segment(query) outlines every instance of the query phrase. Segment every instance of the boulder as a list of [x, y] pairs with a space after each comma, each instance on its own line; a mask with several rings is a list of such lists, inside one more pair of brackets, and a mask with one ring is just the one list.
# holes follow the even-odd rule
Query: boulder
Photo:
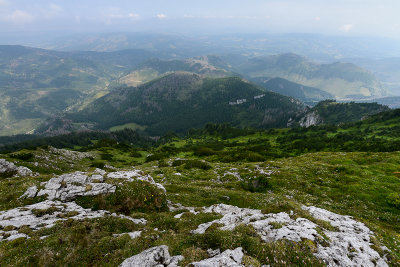
[[171, 257], [168, 250], [168, 247], [164, 245], [156, 247], [154, 247], [146, 250], [134, 256], [127, 259], [121, 263], [120, 267], [162, 267], [160, 266], [173, 267], [178, 266], [179, 261], [183, 260], [183, 256], [177, 256]]
[[240, 247], [233, 250], [227, 250], [222, 253], [215, 256], [211, 258], [207, 259], [197, 262], [193, 262], [189, 265], [195, 267], [211, 267], [209, 266], [218, 267], [223, 267], [227, 266], [232, 267], [244, 267], [244, 265], [242, 265], [242, 260], [244, 255], [241, 247]]
[[36, 176], [29, 168], [21, 166], [17, 166], [13, 163], [9, 162], [8, 161], [4, 159], [0, 159], [0, 176], [7, 177], [19, 176], [21, 177], [32, 176]]

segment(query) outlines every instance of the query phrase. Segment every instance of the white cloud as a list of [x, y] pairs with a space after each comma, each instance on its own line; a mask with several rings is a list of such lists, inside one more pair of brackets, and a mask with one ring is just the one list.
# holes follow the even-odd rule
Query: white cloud
[[168, 17], [164, 14], [162, 12], [161, 14], [157, 14], [156, 17], [160, 19], [164, 19]]
[[33, 21], [34, 20], [34, 16], [31, 14], [22, 10], [18, 10], [20, 9], [14, 11], [9, 14], [5, 15], [1, 17], [1, 20], [9, 22], [16, 24], [25, 24]]
[[4, 6], [8, 5], [8, 1], [6, 0], [0, 0], [0, 6]]
[[131, 13], [129, 13], [128, 16], [130, 18], [138, 18], [141, 16], [139, 14]]
[[340, 31], [345, 32], [350, 32], [354, 27], [354, 25], [352, 24], [346, 24], [342, 26], [339, 28]]
[[318, 16], [313, 19], [316, 21], [320, 21], [321, 19], [322, 18]]

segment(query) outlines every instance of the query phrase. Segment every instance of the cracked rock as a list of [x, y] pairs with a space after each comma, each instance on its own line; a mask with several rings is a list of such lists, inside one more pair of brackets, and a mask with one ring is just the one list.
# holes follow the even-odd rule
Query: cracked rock
[[172, 267], [178, 266], [179, 261], [183, 260], [183, 256], [177, 256], [171, 257], [168, 250], [168, 246], [162, 245], [163, 246], [154, 247], [146, 250], [138, 254], [123, 261], [120, 267], [159, 267], [163, 266]]
[[[42, 202], [22, 207], [0, 212], [0, 226], [3, 227], [11, 226], [15, 228], [19, 228], [22, 226], [27, 226], [35, 231], [45, 227], [50, 228], [54, 226], [56, 222], [69, 219], [81, 220], [109, 216], [113, 216], [131, 220], [133, 223], [140, 224], [146, 224], [146, 219], [135, 219], [124, 215], [110, 214], [110, 212], [103, 210], [93, 211], [90, 209], [85, 209], [74, 202], [64, 202], [47, 200]], [[16, 231], [6, 231], [0, 230], [0, 241], [7, 240], [11, 240], [22, 237], [27, 237], [26, 235], [22, 235]], [[4, 238], [5, 234], [10, 235], [8, 238]]]
[[[323, 259], [328, 266], [376, 266], [388, 266], [384, 259], [377, 252], [371, 248], [370, 236], [374, 233], [362, 223], [354, 220], [349, 216], [344, 216], [336, 214], [320, 208], [303, 206], [302, 208], [307, 211], [316, 219], [325, 221], [329, 223], [338, 230], [334, 231], [323, 229], [323, 236], [320, 235], [317, 230], [319, 226], [310, 220], [303, 218], [292, 219], [287, 213], [283, 212], [276, 214], [263, 214], [260, 210], [240, 208], [233, 206], [223, 204], [220, 204], [202, 209], [207, 213], [214, 213], [221, 214], [223, 217], [219, 219], [199, 225], [192, 233], [197, 234], [203, 234], [213, 223], [222, 224], [221, 230], [232, 230], [237, 226], [241, 224], [252, 226], [264, 242], [271, 242], [283, 239], [299, 242], [303, 239], [308, 239], [317, 243], [318, 250], [314, 255], [319, 258]], [[318, 244], [318, 240], [325, 240], [329, 245]]]
[[226, 266], [239, 267], [243, 266], [244, 267], [244, 265], [242, 265], [242, 260], [244, 255], [241, 247], [240, 247], [233, 250], [227, 250], [222, 253], [215, 256], [211, 258], [207, 259], [197, 262], [193, 262], [189, 265], [191, 266], [198, 267], [210, 267], [208, 266], [222, 267]]

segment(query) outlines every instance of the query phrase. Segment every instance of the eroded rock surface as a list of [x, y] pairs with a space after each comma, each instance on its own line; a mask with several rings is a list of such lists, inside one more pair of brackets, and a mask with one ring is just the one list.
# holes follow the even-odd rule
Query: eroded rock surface
[[[95, 175], [94, 177], [90, 177], [86, 174], [82, 172], [76, 172], [71, 174], [65, 174], [51, 179], [43, 184], [45, 189], [41, 189], [37, 194], [37, 196], [41, 196], [46, 195], [49, 200], [59, 199], [62, 201], [67, 201], [72, 200], [79, 196], [91, 196], [110, 193], [114, 193], [116, 189], [116, 186], [106, 183], [98, 183], [99, 178]], [[28, 195], [28, 191], [30, 192], [28, 197], [32, 197], [33, 195], [34, 188], [30, 187], [24, 195]]]
[[175, 256], [171, 257], [168, 250], [168, 247], [164, 245], [156, 247], [154, 247], [146, 250], [139, 254], [129, 258], [124, 261], [119, 267], [159, 267], [163, 266], [172, 267], [178, 266], [178, 263], [184, 258], [181, 256]]
[[114, 193], [116, 189], [116, 186], [106, 182], [107, 179], [122, 179], [128, 182], [139, 180], [148, 182], [154, 185], [158, 188], [166, 192], [165, 188], [161, 184], [155, 183], [152, 177], [144, 174], [138, 170], [112, 172], [107, 174], [104, 170], [96, 169], [94, 173], [77, 172], [68, 174], [65, 174], [52, 178], [48, 181], [41, 184], [44, 188], [39, 190], [36, 186], [30, 187], [20, 198], [32, 198], [38, 196], [47, 196], [47, 199], [52, 200], [58, 199], [62, 201], [70, 201], [79, 196], [93, 196], [103, 194]]
[[222, 267], [226, 266], [239, 267], [243, 266], [244, 267], [244, 265], [242, 265], [242, 260], [244, 255], [243, 251], [241, 247], [240, 247], [233, 250], [227, 250], [222, 253], [215, 256], [211, 258], [196, 262], [191, 263], [190, 266], [199, 267], [207, 267], [211, 266]]
[[[370, 247], [370, 237], [374, 233], [363, 224], [354, 220], [349, 216], [343, 216], [315, 207], [303, 207], [303, 209], [309, 211], [314, 218], [328, 222], [338, 230], [334, 231], [323, 229], [315, 223], [307, 219], [303, 218], [292, 219], [289, 214], [283, 212], [276, 214], [263, 214], [260, 210], [240, 208], [233, 206], [223, 204], [219, 204], [204, 208], [204, 212], [221, 214], [223, 218], [199, 225], [197, 229], [192, 232], [195, 234], [202, 234], [214, 223], [224, 225], [219, 228], [225, 230], [232, 230], [237, 226], [241, 224], [252, 226], [265, 242], [270, 242], [283, 239], [299, 242], [304, 238], [311, 240], [317, 243], [318, 251], [315, 256], [321, 258], [330, 266], [375, 266], [375, 262], [378, 266], [387, 266], [386, 262], [382, 259], [378, 253]], [[323, 236], [317, 232], [318, 228], [323, 231]], [[318, 243], [324, 239], [324, 245]]]
[[[162, 267], [160, 266], [173, 267], [178, 266], [179, 262], [185, 258], [182, 256], [170, 256], [167, 245], [162, 245], [145, 250], [141, 253], [127, 259], [119, 267]], [[191, 263], [187, 266], [202, 267], [242, 267], [242, 260], [244, 255], [243, 250], [240, 246], [234, 250], [227, 250], [222, 253], [217, 252], [209, 258], [201, 261]]]
[[324, 231], [325, 235], [329, 238], [330, 247], [325, 247], [318, 244], [318, 252], [316, 256], [323, 259], [331, 266], [339, 265], [342, 266], [387, 266], [386, 262], [382, 259], [378, 253], [370, 247], [371, 243], [370, 238], [374, 233], [362, 223], [354, 220], [349, 216], [344, 216], [333, 213], [323, 209], [311, 206], [309, 207], [303, 207], [303, 209], [307, 210], [314, 218], [330, 222], [330, 224], [338, 229], [338, 232], [330, 231]]
[[[0, 230], [0, 241], [6, 240], [9, 241], [21, 237], [29, 237], [25, 234], [21, 234], [14, 230], [26, 225], [31, 229], [35, 231], [45, 227], [48, 228], [53, 227], [57, 221], [72, 219], [79, 220], [109, 216], [113, 216], [131, 220], [133, 223], [140, 224], [146, 224], [146, 219], [134, 219], [130, 217], [116, 214], [103, 210], [93, 211], [90, 209], [85, 209], [73, 202], [64, 202], [47, 200], [42, 202], [5, 211], [0, 212], [0, 227], [4, 230]], [[10, 229], [10, 232], [3, 229]]]

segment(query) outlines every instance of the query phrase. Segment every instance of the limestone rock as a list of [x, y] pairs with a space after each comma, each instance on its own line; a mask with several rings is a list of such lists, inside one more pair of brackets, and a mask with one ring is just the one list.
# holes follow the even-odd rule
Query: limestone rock
[[48, 182], [43, 183], [44, 189], [42, 189], [37, 192], [37, 187], [30, 187], [20, 198], [29, 198], [46, 195], [49, 200], [59, 199], [62, 201], [69, 201], [74, 199], [79, 196], [93, 196], [103, 194], [114, 193], [116, 189], [116, 186], [103, 182], [107, 179], [122, 179], [128, 182], [138, 180], [148, 182], [154, 185], [162, 191], [166, 192], [165, 188], [160, 184], [156, 183], [150, 175], [145, 175], [141, 170], [123, 171], [113, 172], [106, 174], [106, 172], [100, 169], [96, 169], [94, 174], [91, 175], [84, 172], [78, 172], [67, 174], [65, 174], [51, 178]]
[[[284, 239], [299, 242], [303, 239], [308, 239], [316, 242], [318, 250], [315, 254], [315, 256], [324, 260], [328, 266], [375, 266], [374, 262], [379, 266], [388, 266], [382, 257], [374, 250], [370, 246], [370, 237], [374, 233], [362, 223], [355, 221], [348, 216], [344, 216], [333, 213], [326, 210], [314, 207], [302, 207], [317, 219], [326, 221], [339, 230], [335, 231], [323, 229], [324, 237], [317, 232], [318, 225], [308, 219], [302, 218], [292, 219], [289, 214], [283, 212], [276, 214], [263, 214], [260, 210], [240, 208], [233, 206], [222, 204], [218, 204], [207, 208], [203, 208], [204, 212], [221, 214], [223, 217], [219, 219], [199, 225], [192, 233], [197, 234], [203, 234], [214, 223], [221, 224], [220, 230], [232, 230], [238, 225], [243, 224], [252, 226], [259, 235], [263, 241], [268, 242]], [[324, 239], [329, 245], [325, 246], [317, 242]]]
[[102, 194], [113, 193], [115, 192], [116, 188], [115, 186], [110, 184], [104, 183], [92, 183], [88, 176], [84, 173], [80, 172], [76, 172], [71, 174], [65, 174], [51, 179], [45, 184], [45, 188], [41, 190], [37, 193], [37, 196], [41, 196], [46, 195], [49, 200], [59, 199], [63, 201], [69, 201], [74, 199], [79, 196], [93, 196]]
[[207, 259], [197, 262], [193, 262], [189, 265], [191, 266], [198, 267], [207, 267], [211, 266], [216, 267], [223, 267], [227, 266], [234, 267], [239, 267], [243, 266], [244, 267], [244, 265], [242, 265], [242, 260], [244, 255], [241, 247], [240, 247], [233, 250], [227, 250], [222, 253], [215, 256], [211, 258]]
[[326, 221], [339, 230], [338, 232], [330, 231], [325, 231], [325, 235], [330, 239], [330, 246], [325, 247], [318, 244], [318, 251], [315, 256], [323, 259], [329, 266], [388, 266], [387, 264], [376, 251], [371, 248], [370, 236], [374, 233], [362, 223], [354, 220], [349, 216], [342, 216], [323, 209], [311, 206], [306, 208], [304, 205], [303, 209], [307, 210], [314, 218]]
[[10, 177], [15, 176], [25, 177], [28, 176], [35, 176], [38, 174], [34, 174], [29, 168], [21, 166], [17, 166], [13, 163], [9, 162], [8, 161], [4, 159], [0, 159], [0, 175], [2, 176], [6, 176]]
[[158, 267], [164, 266], [173, 267], [178, 266], [178, 263], [184, 258], [181, 256], [177, 256], [171, 257], [168, 250], [168, 247], [164, 245], [156, 247], [154, 247], [146, 250], [138, 254], [123, 261], [120, 267]]
[[323, 122], [322, 118], [320, 117], [317, 111], [313, 111], [313, 112], [308, 113], [302, 118], [301, 118], [299, 122], [300, 126], [304, 127], [308, 127], [316, 125], [322, 124]]
[[[85, 209], [73, 202], [64, 202], [47, 200], [42, 202], [22, 207], [0, 212], [0, 226], [3, 228], [8, 226], [12, 226], [19, 229], [22, 226], [27, 226], [35, 231], [45, 227], [48, 228], [52, 227], [58, 221], [70, 219], [80, 220], [108, 216], [114, 216], [122, 218], [126, 218], [137, 224], [146, 224], [146, 219], [135, 219], [122, 215], [110, 214], [110, 212], [102, 210], [94, 211], [90, 209]], [[16, 231], [6, 231], [0, 230], [0, 241], [5, 240], [15, 239], [23, 236]], [[11, 235], [10, 237], [4, 238], [5, 235]]]
[[38, 190], [37, 186], [31, 186], [33, 187], [29, 187], [26, 191], [20, 198], [32, 198], [36, 197]]

